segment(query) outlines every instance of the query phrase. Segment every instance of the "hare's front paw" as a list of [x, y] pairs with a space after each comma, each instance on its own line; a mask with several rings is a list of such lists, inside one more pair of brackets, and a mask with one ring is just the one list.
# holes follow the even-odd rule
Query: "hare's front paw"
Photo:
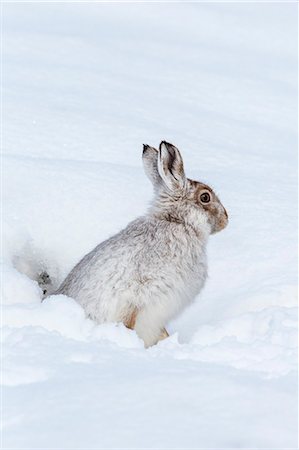
[[169, 335], [166, 329], [164, 327], [159, 337], [159, 341], [165, 339], [169, 337]]

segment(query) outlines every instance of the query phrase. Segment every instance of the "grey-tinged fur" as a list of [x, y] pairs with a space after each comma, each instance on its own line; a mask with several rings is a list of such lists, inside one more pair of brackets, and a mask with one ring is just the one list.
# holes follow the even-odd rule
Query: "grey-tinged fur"
[[[180, 151], [172, 145], [163, 141], [158, 149], [144, 145], [143, 160], [145, 172], [154, 186], [155, 196], [153, 203], [146, 215], [135, 220], [119, 233], [100, 244], [80, 261], [69, 274], [56, 293], [64, 294], [72, 297], [80, 303], [89, 317], [98, 323], [109, 322], [123, 322], [128, 326], [135, 329], [137, 333], [144, 341], [146, 348], [168, 335], [164, 328], [167, 322], [174, 317], [193, 301], [204, 285], [207, 275], [206, 245], [209, 235], [224, 228], [228, 222], [227, 213], [212, 189], [203, 184], [186, 178]], [[211, 201], [203, 203], [201, 199], [207, 199], [202, 193], [208, 193]]]

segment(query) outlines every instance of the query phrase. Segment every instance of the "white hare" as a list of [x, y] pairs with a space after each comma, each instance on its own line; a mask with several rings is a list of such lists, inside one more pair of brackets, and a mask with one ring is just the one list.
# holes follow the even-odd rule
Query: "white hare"
[[88, 254], [76, 265], [56, 292], [70, 296], [80, 303], [89, 317], [98, 323], [109, 322], [122, 322], [128, 327], [134, 329], [143, 340], [146, 347], [153, 345], [168, 335], [164, 327], [169, 320], [173, 318], [194, 300], [204, 285], [207, 275], [206, 246], [209, 234], [222, 230], [227, 224], [228, 217], [225, 209], [211, 188], [204, 184], [186, 178], [180, 151], [174, 146], [164, 141], [160, 143], [159, 151], [152, 147], [145, 145], [143, 151], [143, 162], [145, 171], [154, 186], [155, 196], [153, 203], [146, 215], [135, 220], [119, 233], [100, 244]]

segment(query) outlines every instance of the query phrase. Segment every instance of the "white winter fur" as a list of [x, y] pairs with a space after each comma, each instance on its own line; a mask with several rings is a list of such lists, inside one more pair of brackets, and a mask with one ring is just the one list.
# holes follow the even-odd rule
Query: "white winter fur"
[[[209, 234], [220, 229], [215, 224], [215, 217], [210, 217], [209, 213], [194, 200], [196, 184], [185, 177], [182, 158], [178, 150], [170, 144], [162, 141], [159, 151], [144, 145], [143, 159], [145, 171], [153, 184], [156, 195], [152, 206], [146, 215], [135, 220], [116, 235], [100, 244], [80, 261], [69, 274], [57, 292], [71, 296], [81, 304], [89, 317], [100, 323], [108, 321], [130, 323], [137, 333], [144, 341], [146, 347], [155, 344], [161, 337], [161, 333], [167, 322], [174, 317], [193, 301], [204, 285], [207, 276], [206, 245]], [[215, 203], [218, 216], [223, 220], [224, 209], [218, 199]]]

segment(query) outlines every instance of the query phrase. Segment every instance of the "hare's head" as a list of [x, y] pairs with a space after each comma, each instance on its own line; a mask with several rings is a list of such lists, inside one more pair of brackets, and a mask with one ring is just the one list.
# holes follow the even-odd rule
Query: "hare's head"
[[184, 170], [183, 161], [180, 152], [176, 147], [162, 140], [159, 150], [144, 144], [143, 155], [143, 161], [145, 172], [153, 184], [156, 195], [156, 200], [154, 206], [156, 213], [168, 218], [172, 221], [180, 221], [188, 223], [195, 227], [200, 227], [204, 224], [208, 224], [210, 233], [214, 233], [220, 231], [225, 228], [228, 222], [228, 216], [226, 211], [219, 199], [210, 187], [203, 183], [186, 178]]

